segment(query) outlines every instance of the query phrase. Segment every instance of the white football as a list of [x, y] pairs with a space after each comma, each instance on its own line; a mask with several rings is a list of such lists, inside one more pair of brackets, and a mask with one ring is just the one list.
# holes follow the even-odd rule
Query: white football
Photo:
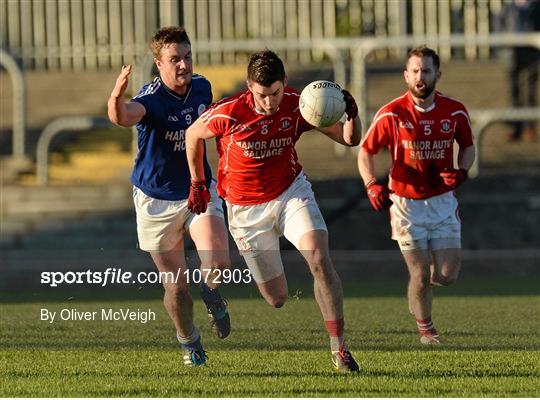
[[301, 114], [308, 123], [316, 127], [326, 127], [332, 125], [338, 121], [344, 114], [346, 107], [341, 87], [336, 83], [324, 80], [319, 80], [310, 83], [303, 89], [300, 96], [299, 105]]

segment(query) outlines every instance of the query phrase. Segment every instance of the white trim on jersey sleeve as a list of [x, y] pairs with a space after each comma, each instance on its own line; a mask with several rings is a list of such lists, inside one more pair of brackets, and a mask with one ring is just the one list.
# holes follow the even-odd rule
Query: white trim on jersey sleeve
[[463, 110], [459, 110], [452, 113], [451, 112], [451, 116], [455, 116], [456, 115], [461, 114], [465, 115], [466, 119], [471, 130], [472, 132], [472, 128], [468, 114], [464, 111]]
[[133, 99], [139, 98], [152, 94], [156, 93], [156, 92], [159, 88], [161, 86], [161, 82], [159, 78], [155, 78], [151, 83], [150, 82], [144, 92], [140, 93], [133, 97]]
[[361, 141], [360, 146], [362, 146], [365, 141], [371, 133], [376, 125], [380, 119], [386, 116], [389, 116], [398, 117], [398, 115], [394, 113], [390, 112], [386, 112], [381, 114], [377, 113], [376, 118], [376, 119], [372, 121], [370, 127]]
[[203, 122], [206, 124], [209, 122], [213, 119], [218, 118], [222, 118], [229, 119], [235, 122], [237, 122], [237, 119], [228, 115], [224, 114], [216, 114], [209, 117], [205, 118]]
[[300, 118], [297, 118], [296, 120], [295, 127], [295, 131], [294, 135], [295, 137], [299, 137], [298, 126], [299, 128]]
[[[389, 109], [395, 103], [401, 100], [406, 97], [407, 97], [408, 92], [406, 92], [406, 93], [394, 99], [379, 109], [376, 114], [375, 114], [369, 129], [365, 136], [367, 136], [368, 133], [371, 129], [374, 123], [378, 121], [381, 116], [391, 113], [389, 112], [382, 112]], [[393, 115], [397, 116], [396, 114]]]
[[[228, 170], [229, 162], [229, 155], [230, 149], [233, 143], [234, 139], [234, 133], [231, 133], [230, 138], [225, 155], [225, 164], [224, 171], [226, 171]], [[229, 188], [228, 181], [227, 182], [227, 187], [226, 191], [228, 194], [228, 186]]]
[[391, 109], [391, 107], [394, 103], [398, 102], [404, 98], [407, 97], [408, 92], [406, 92], [406, 93], [394, 99], [380, 108], [375, 115], [374, 118], [375, 119], [380, 115], [383, 110]]
[[399, 131], [398, 118], [395, 118], [394, 121], [395, 126], [395, 130], [394, 134], [395, 136], [394, 151], [394, 155], [393, 159], [396, 160], [397, 160], [397, 152], [399, 145]]
[[217, 103], [208, 109], [203, 113], [202, 113], [200, 117], [206, 124], [206, 122], [211, 115], [217, 110], [223, 106], [237, 101], [239, 99], [234, 99], [229, 101], [221, 103]]
[[[438, 92], [437, 91], [438, 96], [448, 99], [454, 102], [459, 106], [463, 108], [463, 109], [467, 109], [466, 108], [462, 102], [456, 99]], [[469, 116], [467, 112], [468, 111], [461, 110], [457, 110], [450, 115], [454, 116], [458, 114], [464, 114], [470, 127], [472, 128], [472, 127]]]

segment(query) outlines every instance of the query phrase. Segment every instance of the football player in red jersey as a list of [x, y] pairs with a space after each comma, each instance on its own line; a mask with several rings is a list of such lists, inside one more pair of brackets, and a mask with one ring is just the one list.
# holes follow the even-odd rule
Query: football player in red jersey
[[[370, 201], [376, 210], [390, 209], [392, 238], [397, 241], [409, 271], [408, 298], [410, 311], [415, 316], [422, 344], [439, 344], [439, 336], [431, 319], [432, 297], [432, 285], [446, 286], [456, 281], [460, 270], [461, 240], [461, 224], [454, 190], [467, 179], [469, 170], [475, 158], [475, 150], [468, 112], [461, 102], [445, 96], [434, 89], [441, 76], [439, 58], [435, 51], [422, 45], [408, 52], [404, 76], [409, 91], [382, 107], [375, 116], [371, 125], [362, 141], [358, 157], [358, 165]], [[375, 175], [374, 156], [383, 148], [389, 148], [392, 158], [388, 186], [379, 183]], [[454, 169], [453, 152], [454, 140], [459, 145], [458, 164]]]
[[[301, 115], [299, 109], [299, 92], [287, 86], [287, 77], [281, 59], [271, 51], [267, 50], [252, 54], [247, 73], [247, 90], [213, 105], [186, 132], [186, 146], [192, 181], [192, 211], [204, 212], [205, 204], [203, 195], [205, 186], [200, 184], [204, 177], [202, 166], [203, 140], [216, 137], [219, 156], [218, 179], [218, 192], [226, 201], [228, 209], [229, 229], [251, 272], [264, 299], [271, 305], [278, 308], [283, 306], [288, 297], [288, 290], [279, 249], [279, 238], [282, 234], [304, 255], [314, 279], [315, 296], [330, 336], [332, 360], [338, 371], [359, 371], [358, 366], [343, 339], [344, 320], [341, 282], [334, 268], [329, 255], [327, 228], [314, 197], [311, 186], [303, 172], [294, 147], [303, 132], [314, 129]], [[355, 101], [349, 93], [344, 90], [347, 120], [325, 128], [315, 128], [335, 141], [346, 146], [359, 145], [361, 126]]]

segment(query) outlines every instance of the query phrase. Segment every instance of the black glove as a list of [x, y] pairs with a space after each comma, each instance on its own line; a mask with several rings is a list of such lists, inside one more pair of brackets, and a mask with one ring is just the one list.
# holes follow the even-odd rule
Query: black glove
[[358, 107], [354, 98], [351, 93], [346, 90], [342, 90], [342, 91], [346, 105], [345, 113], [347, 114], [347, 120], [350, 120], [354, 118], [358, 115]]

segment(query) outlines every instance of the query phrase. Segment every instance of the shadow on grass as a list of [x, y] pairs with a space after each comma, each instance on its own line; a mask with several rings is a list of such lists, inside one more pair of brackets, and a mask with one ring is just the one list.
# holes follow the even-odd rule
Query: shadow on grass
[[[361, 359], [363, 351], [404, 352], [402, 351], [423, 352], [474, 351], [511, 351], [515, 352], [540, 350], [540, 342], [537, 338], [534, 342], [525, 342], [532, 334], [513, 334], [514, 341], [508, 342], [508, 334], [492, 335], [471, 334], [466, 339], [461, 335], [448, 334], [441, 346], [425, 346], [420, 344], [415, 333], [410, 332], [402, 337], [389, 337], [376, 331], [377, 337], [362, 338], [364, 340], [352, 340], [354, 353]], [[136, 340], [122, 341], [102, 338], [96, 339], [64, 337], [62, 341], [54, 338], [36, 340], [4, 341], [0, 346], [0, 350], [5, 351], [15, 350], [72, 351], [86, 350], [93, 351], [119, 352], [145, 350], [170, 351], [172, 357], [179, 356], [178, 344], [156, 340]], [[328, 351], [327, 343], [301, 341], [297, 342], [283, 342], [257, 339], [252, 341], [220, 341], [208, 340], [208, 334], [205, 341], [205, 348], [211, 357], [213, 351], [274, 351], [278, 352], [287, 351]]]

